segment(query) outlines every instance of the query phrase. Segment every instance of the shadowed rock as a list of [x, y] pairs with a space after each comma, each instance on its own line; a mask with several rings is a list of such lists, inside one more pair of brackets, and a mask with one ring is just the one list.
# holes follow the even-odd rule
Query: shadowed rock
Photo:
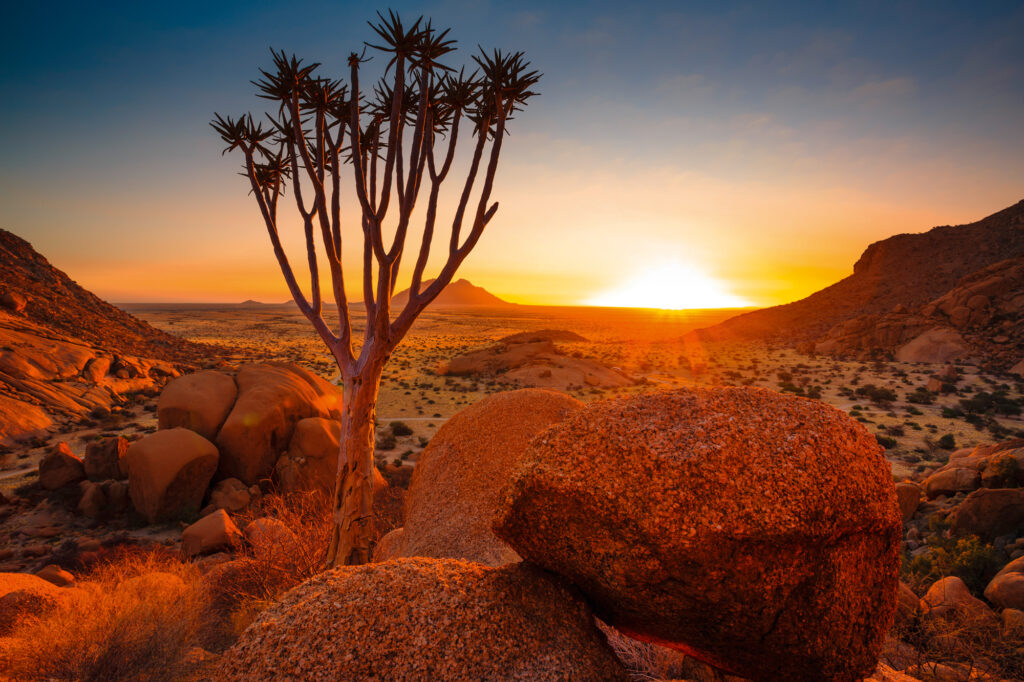
[[72, 483], [78, 482], [86, 477], [86, 472], [82, 460], [72, 453], [67, 443], [61, 442], [51, 448], [39, 462], [39, 482], [42, 487], [48, 490], [56, 490]]
[[537, 436], [506, 491], [493, 530], [525, 559], [569, 579], [585, 593], [601, 619], [634, 637], [680, 649], [712, 665], [758, 680], [859, 680], [874, 668], [883, 639], [892, 622], [896, 599], [901, 519], [888, 467], [874, 437], [846, 414], [820, 403], [759, 389], [723, 388], [673, 391], [593, 404]]

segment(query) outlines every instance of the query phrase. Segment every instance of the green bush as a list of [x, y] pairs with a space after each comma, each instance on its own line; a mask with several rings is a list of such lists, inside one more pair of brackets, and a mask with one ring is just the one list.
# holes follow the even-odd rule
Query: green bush
[[946, 434], [939, 438], [937, 443], [938, 447], [948, 450], [953, 450], [956, 446], [955, 439], [953, 434]]

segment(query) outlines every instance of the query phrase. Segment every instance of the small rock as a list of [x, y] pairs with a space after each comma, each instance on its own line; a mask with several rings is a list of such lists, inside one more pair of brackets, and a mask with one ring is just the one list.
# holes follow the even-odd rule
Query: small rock
[[216, 470], [219, 457], [216, 446], [195, 432], [184, 428], [173, 428], [154, 433], [132, 443], [126, 455], [129, 466], [129, 491], [134, 507], [152, 523], [169, 519], [191, 510], [199, 510], [208, 485]]
[[903, 523], [906, 524], [912, 519], [921, 501], [921, 492], [920, 487], [913, 483], [907, 482], [902, 482], [895, 485], [895, 489]]
[[214, 551], [232, 547], [242, 540], [242, 533], [224, 510], [219, 510], [200, 519], [185, 529], [182, 534], [182, 551], [187, 556], [191, 556], [210, 553]]
[[211, 492], [211, 504], [214, 509], [223, 509], [229, 512], [237, 512], [248, 506], [251, 500], [251, 495], [246, 484], [235, 478], [227, 478], [215, 484]]
[[42, 458], [39, 464], [39, 482], [42, 487], [48, 490], [56, 490], [86, 478], [83, 461], [72, 453], [67, 443], [61, 442], [51, 448], [47, 454]]
[[65, 587], [74, 585], [75, 579], [73, 575], [56, 564], [49, 564], [36, 573], [37, 576], [59, 587]]
[[101, 485], [92, 481], [82, 481], [82, 494], [77, 507], [82, 514], [90, 518], [99, 518], [103, 511], [107, 505], [107, 499], [105, 494]]

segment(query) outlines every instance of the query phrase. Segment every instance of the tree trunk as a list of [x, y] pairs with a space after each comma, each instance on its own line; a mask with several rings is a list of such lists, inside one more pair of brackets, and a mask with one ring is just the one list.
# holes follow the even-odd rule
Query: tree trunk
[[360, 375], [345, 378], [343, 416], [341, 426], [340, 450], [333, 505], [333, 528], [327, 559], [327, 567], [364, 564], [370, 562], [372, 546], [376, 539], [373, 512], [373, 458], [375, 442], [374, 424], [375, 410], [383, 363], [371, 363]]

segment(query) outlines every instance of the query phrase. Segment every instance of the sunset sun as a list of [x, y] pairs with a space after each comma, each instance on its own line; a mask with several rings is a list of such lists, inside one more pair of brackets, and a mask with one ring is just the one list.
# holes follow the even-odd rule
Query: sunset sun
[[639, 274], [617, 286], [590, 298], [585, 303], [591, 306], [665, 309], [670, 310], [750, 307], [753, 303], [729, 291], [727, 285], [693, 265], [671, 261]]

